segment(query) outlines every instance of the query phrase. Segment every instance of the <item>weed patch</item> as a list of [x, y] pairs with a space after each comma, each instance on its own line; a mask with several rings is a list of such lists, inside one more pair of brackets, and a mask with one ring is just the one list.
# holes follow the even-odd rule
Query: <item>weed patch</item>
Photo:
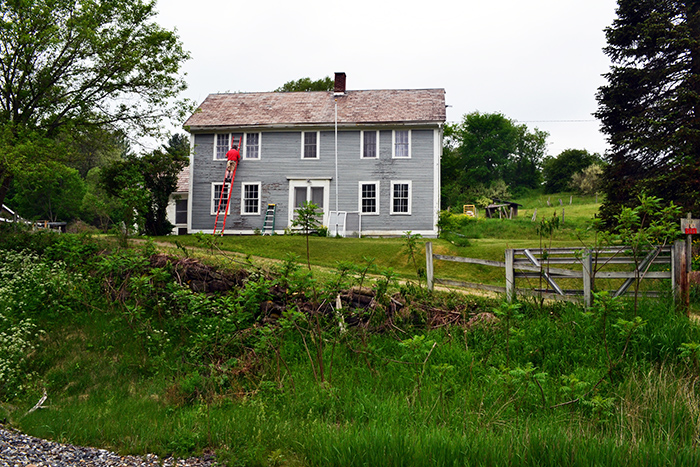
[[[0, 387], [3, 416], [26, 432], [67, 442], [100, 446], [126, 453], [190, 456], [214, 450], [220, 462], [232, 465], [584, 465], [618, 463], [646, 465], [668, 462], [695, 464], [700, 460], [694, 447], [699, 438], [697, 387], [700, 329], [663, 302], [629, 301], [599, 295], [590, 311], [572, 303], [503, 303], [497, 300], [452, 293], [430, 292], [414, 282], [397, 284], [393, 270], [380, 268], [367, 254], [359, 263], [343, 262], [323, 282], [289, 256], [273, 268], [250, 267], [246, 271], [211, 267], [190, 257], [157, 254], [151, 249], [111, 250], [81, 237], [31, 250], [0, 249], [0, 337], [9, 344], [0, 347], [0, 371], [5, 371]], [[48, 408], [25, 414], [47, 390]], [[67, 267], [59, 257], [81, 251], [81, 259]]]

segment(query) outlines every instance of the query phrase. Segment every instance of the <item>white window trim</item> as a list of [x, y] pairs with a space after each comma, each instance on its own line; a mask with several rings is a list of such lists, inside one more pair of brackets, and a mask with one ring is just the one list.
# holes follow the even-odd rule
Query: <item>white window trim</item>
[[227, 136], [227, 148], [231, 148], [230, 147], [231, 143], [231, 133], [225, 134], [227, 133], [215, 133], [214, 136], [213, 152], [212, 156], [214, 161], [226, 161], [225, 153], [230, 149], [226, 149], [224, 153], [224, 158], [218, 158], [217, 155], [218, 142], [219, 136]]
[[[262, 194], [261, 189], [261, 182], [247, 182], [241, 184], [241, 201], [240, 210], [241, 216], [259, 216], [261, 213], [261, 198]], [[257, 212], [245, 212], [245, 190], [246, 186], [250, 186], [254, 185], [258, 187]]]
[[[261, 148], [262, 146], [262, 133], [258, 132], [252, 133], [245, 133], [244, 138], [244, 142], [242, 146], [242, 151], [240, 151], [243, 159], [250, 160], [261, 160], [262, 156]], [[248, 144], [248, 136], [252, 134], [258, 135], [258, 157], [249, 157], [247, 152]]]
[[[410, 159], [412, 156], [412, 130], [392, 130], [392, 159]], [[401, 157], [396, 156], [396, 135], [397, 131], [405, 131], [409, 134], [407, 135], [408, 139], [408, 156], [406, 157], [401, 156]]]
[[[358, 212], [362, 215], [370, 215], [372, 216], [380, 214], [380, 181], [359, 181], [358, 184]], [[376, 204], [375, 202], [376, 212], [367, 213], [363, 212], [362, 207], [362, 203], [363, 199], [362, 194], [362, 185], [369, 185], [375, 185], [376, 195]]]
[[[320, 131], [301, 131], [301, 160], [316, 160], [320, 159]], [[304, 157], [305, 151], [305, 133], [316, 133], [316, 157]]]
[[[363, 159], [375, 160], [379, 159], [379, 136], [377, 130], [364, 130], [360, 132], [360, 158]], [[365, 147], [364, 140], [365, 134], [370, 132], [375, 134], [375, 157], [369, 157], [365, 156]]]
[[[220, 182], [211, 182], [210, 203], [210, 215], [216, 215], [217, 211], [217, 205], [215, 201], [215, 186], [222, 186], [222, 192], [224, 183]], [[231, 213], [231, 205], [229, 204], [228, 208], [227, 215]], [[223, 202], [226, 200], [222, 200], [222, 204]]]
[[[412, 180], [392, 180], [390, 188], [390, 215], [412, 215]], [[408, 184], [408, 212], [394, 212], [394, 186], [398, 184]]]

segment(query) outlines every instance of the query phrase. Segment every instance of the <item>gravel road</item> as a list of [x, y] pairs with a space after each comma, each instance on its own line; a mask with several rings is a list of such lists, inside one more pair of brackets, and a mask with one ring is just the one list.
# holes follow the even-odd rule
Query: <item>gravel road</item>
[[84, 466], [107, 467], [157, 467], [208, 467], [216, 465], [213, 456], [208, 456], [200, 458], [180, 459], [169, 458], [162, 459], [154, 455], [138, 456], [121, 456], [115, 453], [100, 449], [62, 444], [25, 435], [16, 431], [0, 427], [0, 467], [61, 467]]

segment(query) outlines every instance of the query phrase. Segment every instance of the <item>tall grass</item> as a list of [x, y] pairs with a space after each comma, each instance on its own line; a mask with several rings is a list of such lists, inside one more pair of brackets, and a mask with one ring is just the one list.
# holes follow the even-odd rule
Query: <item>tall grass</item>
[[[391, 298], [406, 305], [391, 316], [386, 295], [376, 296], [377, 307], [318, 313], [321, 302], [334, 303], [339, 284], [349, 285], [337, 270], [334, 285], [322, 283], [290, 264], [280, 266], [281, 275], [253, 270], [242, 283], [226, 294], [198, 294], [178, 284], [175, 270], [149, 266], [152, 249], [106, 252], [90, 247], [89, 240], [65, 236], [42, 245], [43, 257], [31, 257], [37, 272], [27, 272], [23, 283], [0, 289], [3, 306], [0, 324], [23, 317], [39, 330], [20, 365], [24, 379], [0, 401], [0, 415], [30, 434], [72, 443], [105, 447], [125, 453], [187, 456], [212, 451], [227, 465], [418, 465], [697, 465], [700, 419], [697, 355], [689, 351], [700, 347], [700, 329], [665, 301], [644, 302], [637, 314], [628, 302], [601, 297], [590, 311], [573, 304], [519, 303], [517, 310], [497, 300], [428, 292], [416, 286], [402, 286]], [[268, 319], [261, 306], [274, 290], [284, 290], [287, 309], [277, 321]], [[46, 389], [48, 408], [25, 414]], [[72, 265], [55, 261], [57, 257], [77, 251], [84, 252]], [[21, 306], [41, 289], [43, 295], [28, 314]], [[454, 325], [441, 325], [444, 316], [457, 317]], [[6, 268], [23, 267], [21, 260], [5, 262]], [[45, 274], [50, 263], [60, 281]], [[376, 279], [367, 279], [366, 286], [377, 286]]]

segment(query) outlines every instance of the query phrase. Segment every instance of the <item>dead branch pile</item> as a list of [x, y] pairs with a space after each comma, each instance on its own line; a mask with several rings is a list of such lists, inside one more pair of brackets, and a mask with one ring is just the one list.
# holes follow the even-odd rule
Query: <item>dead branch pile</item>
[[241, 287], [248, 274], [243, 270], [239, 270], [234, 273], [219, 270], [192, 258], [180, 258], [163, 254], [158, 254], [151, 257], [150, 262], [152, 267], [170, 269], [178, 282], [182, 285], [189, 287], [192, 291], [205, 293], [222, 292], [228, 291], [235, 286]]

